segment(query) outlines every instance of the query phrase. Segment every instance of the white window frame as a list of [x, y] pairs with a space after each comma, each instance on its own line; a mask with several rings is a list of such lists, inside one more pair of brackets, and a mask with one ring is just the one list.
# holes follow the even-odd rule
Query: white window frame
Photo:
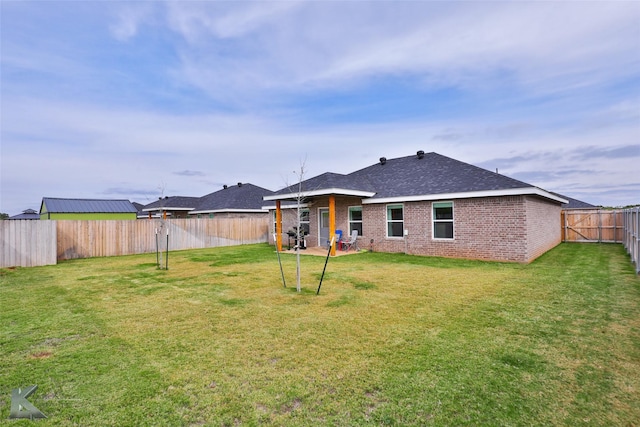
[[[432, 235], [432, 240], [437, 240], [450, 241], [455, 240], [455, 207], [453, 201], [439, 201], [435, 202], [432, 202], [431, 211]], [[451, 223], [452, 231], [452, 237], [436, 237], [436, 223]], [[451, 219], [436, 219], [436, 213], [435, 211], [436, 207], [446, 207], [443, 205], [450, 205], [451, 209]]]
[[[386, 205], [385, 210], [385, 214], [386, 218], [385, 225], [386, 230], [385, 231], [387, 238], [396, 239], [402, 239], [404, 236], [404, 209], [405, 207], [403, 203], [399, 203], [395, 204], [390, 204]], [[389, 236], [389, 227], [391, 223], [402, 223], [402, 232], [400, 236]], [[398, 208], [398, 207], [402, 209], [402, 220], [394, 220], [389, 218], [389, 212], [390, 208]]]
[[[352, 224], [360, 224], [360, 228], [363, 233], [363, 213], [362, 206], [349, 206], [348, 209], [348, 235], [342, 237], [344, 238], [351, 235], [353, 231], [352, 226]], [[351, 215], [352, 211], [360, 211], [361, 216], [361, 220], [352, 220]], [[359, 231], [358, 237], [359, 237], [363, 236], [362, 235]]]
[[[307, 234], [310, 232], [310, 209], [308, 208], [301, 208], [300, 211], [300, 224]], [[303, 220], [304, 217], [306, 212], [306, 220]], [[306, 227], [302, 226], [306, 225]]]

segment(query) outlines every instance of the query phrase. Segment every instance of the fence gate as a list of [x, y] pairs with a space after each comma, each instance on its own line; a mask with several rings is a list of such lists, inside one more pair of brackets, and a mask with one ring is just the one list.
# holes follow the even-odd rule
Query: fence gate
[[624, 239], [624, 211], [620, 210], [584, 209], [576, 209], [572, 210], [563, 210], [561, 214], [562, 232], [562, 241], [567, 242], [601, 242], [622, 243]]

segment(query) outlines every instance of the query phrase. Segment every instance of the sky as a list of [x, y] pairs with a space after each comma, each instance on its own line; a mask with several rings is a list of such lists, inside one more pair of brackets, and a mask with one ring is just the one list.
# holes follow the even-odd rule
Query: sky
[[347, 174], [376, 163], [380, 157], [394, 158], [412, 155], [419, 150], [438, 153], [596, 205], [621, 206], [640, 203], [640, 2], [634, 1], [278, 1], [244, 2], [192, 1], [168, 2], [140, 1], [0, 1], [0, 212], [15, 215], [28, 208], [39, 210], [42, 197], [127, 199], [147, 205], [162, 196], [201, 196], [243, 181], [275, 191], [297, 181], [303, 168], [305, 179], [326, 172]]

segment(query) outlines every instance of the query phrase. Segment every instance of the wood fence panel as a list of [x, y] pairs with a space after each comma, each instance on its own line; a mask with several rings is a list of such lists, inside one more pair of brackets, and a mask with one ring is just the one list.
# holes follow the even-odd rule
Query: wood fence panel
[[635, 265], [636, 274], [640, 274], [640, 207], [627, 209], [623, 212], [624, 234], [623, 244], [632, 261]]
[[0, 268], [13, 267], [27, 267], [56, 264], [57, 260], [56, 251], [56, 229], [55, 222], [51, 221], [21, 220], [4, 220], [0, 222]]
[[169, 250], [194, 249], [266, 242], [268, 241], [268, 217], [262, 218], [218, 218], [154, 220], [107, 220], [75, 221], [71, 220], [57, 221], [58, 236], [57, 249], [58, 260], [67, 259], [124, 255], [156, 252], [156, 232], [162, 248], [166, 242], [166, 231], [169, 231]]
[[568, 242], [605, 242], [622, 243], [624, 236], [624, 215], [622, 210], [615, 210], [586, 209], [588, 210], [566, 210], [562, 211], [562, 240]]

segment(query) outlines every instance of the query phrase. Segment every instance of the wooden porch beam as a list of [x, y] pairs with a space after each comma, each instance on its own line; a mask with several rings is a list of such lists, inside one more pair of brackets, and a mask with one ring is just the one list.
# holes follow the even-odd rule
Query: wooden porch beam
[[[334, 238], [336, 231], [336, 210], [335, 195], [330, 195], [329, 198], [329, 241], [331, 242], [332, 238]], [[336, 245], [334, 244], [330, 250], [330, 255], [335, 256], [335, 252]]]
[[281, 202], [280, 200], [276, 200], [276, 241], [275, 243], [278, 251], [281, 252], [282, 250], [282, 219]]

